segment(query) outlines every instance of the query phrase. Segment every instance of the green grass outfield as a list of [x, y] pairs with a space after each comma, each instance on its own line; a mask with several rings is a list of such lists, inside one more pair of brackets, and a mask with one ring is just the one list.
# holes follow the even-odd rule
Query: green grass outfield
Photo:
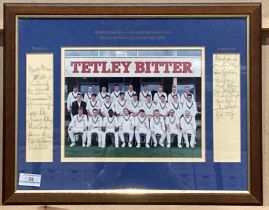
[[66, 143], [65, 148], [65, 157], [175, 157], [194, 158], [201, 157], [201, 149], [200, 145], [196, 145], [196, 147], [194, 148], [181, 148], [175, 147], [175, 146], [170, 148], [162, 147], [159, 146], [155, 148], [151, 147], [152, 148], [145, 148], [144, 146], [139, 148], [133, 147], [131, 148], [127, 147], [121, 148], [116, 148], [111, 146], [104, 148], [100, 148], [95, 146], [89, 147], [81, 147], [81, 145], [77, 145], [77, 146], [71, 148]]

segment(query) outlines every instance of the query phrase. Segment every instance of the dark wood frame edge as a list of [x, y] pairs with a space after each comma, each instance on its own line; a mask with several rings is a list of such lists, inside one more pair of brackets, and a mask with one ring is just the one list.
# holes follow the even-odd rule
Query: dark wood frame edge
[[[241, 4], [224, 4], [162, 4], [163, 8], [158, 4], [149, 4], [145, 5], [131, 4], [44, 4], [4, 4], [4, 66], [4, 99], [3, 122], [3, 195], [3, 204], [83, 204], [87, 203], [96, 204], [199, 204], [213, 204], [236, 205], [262, 205], [263, 200], [262, 193], [262, 119], [261, 58], [261, 4], [257, 3]], [[250, 82], [249, 86], [250, 96], [250, 158], [251, 165], [250, 172], [250, 182], [251, 188], [249, 193], [243, 194], [217, 194], [211, 193], [173, 194], [125, 194], [113, 193], [109, 194], [101, 193], [96, 194], [80, 193], [15, 193], [15, 96], [15, 16], [18, 14], [25, 15], [44, 14], [48, 15], [57, 14], [128, 14], [135, 14], [139, 15], [150, 14], [167, 14], [172, 15], [179, 14], [179, 10], [181, 14], [249, 14], [251, 19], [250, 26], [250, 70]]]

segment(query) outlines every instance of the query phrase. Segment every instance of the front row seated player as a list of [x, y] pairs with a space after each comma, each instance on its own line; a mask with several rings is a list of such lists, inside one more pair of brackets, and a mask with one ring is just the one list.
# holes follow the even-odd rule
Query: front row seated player
[[182, 132], [180, 128], [180, 118], [178, 118], [175, 116], [175, 112], [172, 108], [169, 112], [169, 116], [166, 117], [167, 135], [167, 147], [170, 148], [171, 146], [171, 139], [173, 134], [174, 138], [176, 135], [178, 142], [178, 147], [181, 148], [182, 148], [181, 142], [182, 136]]
[[103, 133], [101, 147], [104, 148], [105, 148], [106, 144], [106, 138], [107, 134], [113, 134], [115, 142], [115, 147], [118, 148], [119, 146], [118, 128], [119, 126], [118, 118], [115, 115], [114, 117], [114, 113], [112, 109], [109, 109], [108, 112], [108, 116], [104, 117], [103, 120]]
[[98, 147], [101, 147], [102, 143], [102, 117], [98, 115], [98, 110], [97, 108], [93, 108], [92, 111], [92, 116], [89, 116], [87, 126], [88, 124], [87, 141], [87, 147], [91, 146], [92, 140], [92, 134], [96, 134], [97, 136], [98, 143]]
[[146, 142], [145, 144], [146, 148], [150, 148], [149, 142], [150, 142], [151, 135], [151, 131], [150, 129], [148, 117], [146, 115], [144, 110], [142, 109], [139, 110], [139, 114], [135, 119], [135, 126], [136, 128], [135, 133], [135, 137], [137, 144], [137, 146], [135, 147], [139, 148], [141, 144], [141, 135], [146, 135]]
[[75, 140], [76, 142], [75, 135], [76, 134], [82, 134], [82, 146], [85, 147], [86, 141], [87, 123], [87, 116], [83, 114], [83, 108], [81, 107], [79, 108], [78, 109], [78, 114], [74, 116], [70, 124], [69, 123], [68, 131], [69, 139], [70, 137], [71, 141], [70, 147], [74, 147], [76, 145]]
[[[196, 131], [196, 126], [195, 117], [192, 116], [190, 111], [186, 110], [184, 113], [184, 115], [181, 119], [181, 126], [184, 139], [185, 143], [187, 148], [189, 148], [189, 146], [194, 147], [196, 143], [195, 141]], [[191, 135], [191, 139], [189, 143], [188, 137], [188, 133], [189, 134]]]
[[119, 136], [121, 140], [122, 144], [122, 145], [120, 146], [125, 147], [125, 141], [124, 134], [128, 134], [128, 146], [131, 147], [132, 147], [133, 138], [134, 134], [134, 120], [133, 116], [131, 116], [128, 109], [126, 108], [124, 108], [123, 111], [123, 115], [119, 117]]
[[160, 135], [159, 145], [162, 147], [164, 147], [165, 131], [165, 123], [164, 118], [160, 116], [160, 113], [158, 109], [155, 109], [154, 112], [154, 116], [150, 118], [150, 123], [151, 133], [154, 145], [154, 147], [157, 147], [158, 143], [157, 140], [156, 135]]

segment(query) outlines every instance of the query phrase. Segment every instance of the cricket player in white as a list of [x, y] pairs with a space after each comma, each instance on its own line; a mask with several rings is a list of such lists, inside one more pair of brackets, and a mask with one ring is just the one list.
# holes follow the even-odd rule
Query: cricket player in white
[[[195, 141], [196, 131], [196, 125], [195, 118], [191, 116], [190, 112], [188, 110], [184, 112], [184, 116], [181, 119], [181, 126], [184, 139], [185, 143], [187, 148], [189, 148], [189, 146], [194, 147], [196, 143]], [[191, 139], [189, 143], [188, 138], [188, 134], [192, 135], [191, 136]]]
[[153, 116], [154, 108], [155, 106], [153, 102], [152, 103], [152, 99], [151, 95], [147, 95], [146, 102], [142, 104], [142, 108], [145, 112], [146, 116], [150, 117]]
[[99, 100], [100, 104], [103, 104], [105, 101], [106, 96], [109, 95], [111, 95], [107, 92], [107, 88], [103, 86], [101, 89], [101, 92], [98, 93], [97, 100]]
[[157, 108], [159, 111], [161, 116], [166, 117], [168, 115], [169, 109], [168, 103], [167, 103], [165, 99], [165, 95], [163, 95], [159, 98], [161, 98], [161, 101], [160, 102], [156, 104], [154, 109], [156, 110]]
[[179, 100], [180, 98], [180, 96], [177, 90], [177, 86], [175, 85], [172, 86], [172, 91], [168, 96], [168, 103], [172, 103], [173, 101], [173, 96], [177, 96]]
[[119, 84], [115, 84], [114, 89], [114, 90], [115, 91], [111, 92], [110, 96], [111, 94], [111, 99], [114, 104], [119, 98], [120, 94], [120, 89]]
[[160, 84], [157, 91], [154, 95], [154, 97], [153, 101], [157, 104], [161, 102], [161, 96], [164, 95], [165, 97], [165, 101], [167, 101], [167, 95], [164, 91], [163, 93], [163, 86], [161, 85]]
[[91, 86], [88, 87], [88, 92], [84, 94], [84, 100], [86, 103], [87, 105], [88, 103], [91, 99], [92, 93], [93, 95], [93, 90]]
[[101, 113], [103, 117], [107, 116], [108, 114], [108, 110], [113, 109], [114, 109], [114, 104], [111, 100], [110, 94], [109, 96], [108, 94], [105, 98], [105, 100], [103, 104], [102, 102], [101, 109]]
[[178, 101], [178, 95], [174, 95], [173, 97], [173, 101], [170, 103], [169, 104], [169, 110], [172, 110], [170, 109], [174, 110], [175, 114], [176, 117], [179, 118], [181, 117], [183, 112], [181, 103]]
[[125, 96], [124, 92], [121, 92], [120, 95], [119, 99], [115, 101], [114, 106], [116, 114], [119, 116], [123, 115], [123, 110], [126, 108], [128, 108], [128, 102], [125, 98]]
[[71, 120], [73, 119], [72, 110], [72, 104], [75, 100], [76, 101], [77, 96], [78, 92], [78, 90], [77, 86], [73, 86], [73, 91], [68, 94], [67, 103], [67, 108], [69, 113], [70, 111]]
[[82, 133], [82, 146], [85, 147], [86, 140], [87, 120], [87, 116], [83, 114], [83, 108], [79, 108], [78, 110], [78, 114], [74, 116], [72, 120], [69, 125], [68, 130], [68, 134], [71, 141], [70, 147], [74, 147], [76, 144], [75, 142], [76, 140], [74, 135], [77, 133]]
[[167, 147], [170, 148], [171, 146], [171, 139], [172, 135], [176, 136], [178, 141], [178, 147], [180, 148], [182, 147], [181, 143], [182, 135], [182, 131], [180, 129], [180, 118], [176, 117], [173, 109], [172, 108], [169, 112], [169, 116], [166, 117], [167, 135]]
[[128, 85], [128, 89], [125, 93], [125, 97], [128, 102], [132, 100], [133, 94], [137, 93], [133, 90], [133, 86], [134, 85], [130, 84]]
[[146, 102], [147, 95], [150, 95], [152, 97], [151, 91], [148, 90], [148, 86], [145, 84], [141, 87], [143, 87], [139, 95], [139, 101], [142, 103]]
[[103, 126], [104, 130], [102, 138], [102, 142], [101, 147], [104, 148], [105, 148], [106, 144], [106, 136], [108, 133], [112, 133], [114, 136], [115, 143], [115, 147], [118, 148], [119, 146], [118, 126], [119, 127], [118, 119], [115, 115], [114, 117], [113, 110], [111, 109], [109, 110], [108, 111], [108, 116], [104, 117], [103, 120]]
[[189, 86], [185, 86], [184, 92], [185, 93], [181, 94], [180, 101], [182, 105], [186, 103], [188, 99], [188, 94], [191, 94], [192, 96], [192, 101], [195, 102], [195, 100], [193, 94], [190, 93]]
[[98, 109], [94, 108], [92, 111], [93, 115], [89, 117], [87, 125], [88, 125], [87, 140], [87, 147], [91, 146], [92, 140], [92, 134], [96, 133], [98, 140], [98, 147], [101, 147], [102, 141], [102, 130], [101, 132], [102, 124], [102, 117], [98, 115]]
[[139, 113], [140, 108], [141, 110], [141, 106], [142, 106], [140, 101], [138, 101], [138, 99], [137, 94], [133, 94], [133, 98], [130, 102], [129, 100], [128, 107], [129, 111], [130, 111], [132, 116], [137, 116]]
[[160, 113], [158, 109], [157, 108], [154, 112], [154, 116], [150, 118], [150, 125], [154, 147], [158, 146], [157, 145], [157, 141], [156, 136], [158, 133], [161, 137], [159, 141], [160, 146], [163, 147], [164, 147], [165, 131], [165, 123], [164, 118], [160, 116]]
[[89, 115], [91, 116], [93, 115], [92, 111], [94, 110], [92, 109], [97, 109], [99, 113], [101, 106], [100, 108], [100, 103], [97, 99], [96, 96], [97, 95], [93, 93], [91, 96], [91, 98], [87, 103], [87, 104], [86, 108]]
[[119, 116], [119, 136], [121, 140], [122, 144], [122, 145], [120, 146], [125, 147], [125, 141], [124, 134], [128, 134], [128, 146], [131, 147], [132, 147], [133, 138], [134, 134], [134, 117], [129, 114], [129, 110], [126, 108], [123, 109], [123, 114], [120, 118]]
[[139, 114], [135, 119], [135, 138], [137, 143], [137, 147], [138, 149], [141, 145], [141, 139], [140, 135], [142, 134], [146, 135], [146, 145], [145, 143], [146, 148], [150, 148], [149, 141], [150, 143], [151, 132], [149, 124], [149, 120], [147, 116], [146, 117], [145, 112], [142, 108], [139, 112]]
[[187, 111], [189, 111], [191, 115], [192, 117], [193, 115], [194, 119], [197, 113], [197, 109], [196, 102], [195, 103], [192, 99], [192, 94], [188, 94], [187, 99], [187, 101], [183, 104], [183, 108], [182, 109], [184, 114]]

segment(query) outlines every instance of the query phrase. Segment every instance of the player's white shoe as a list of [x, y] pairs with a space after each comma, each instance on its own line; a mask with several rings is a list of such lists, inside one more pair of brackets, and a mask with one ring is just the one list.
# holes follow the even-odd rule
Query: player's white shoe
[[136, 148], [140, 148], [140, 144], [137, 144]]
[[167, 144], [167, 148], [170, 148], [171, 147], [170, 144]]
[[159, 146], [164, 147], [164, 144], [162, 143], [159, 144], [161, 145]]
[[154, 147], [157, 147], [157, 143], [154, 143]]
[[182, 148], [182, 145], [178, 145], [178, 148]]
[[125, 147], [126, 144], [124, 143], [126, 142], [122, 143], [121, 147]]
[[146, 148], [150, 148], [149, 144], [146, 144]]
[[132, 146], [133, 145], [129, 143], [128, 145], [130, 149]]
[[70, 147], [74, 147], [76, 144], [74, 142], [70, 144]]
[[82, 147], [85, 147], [85, 144], [83, 144]]
[[89, 144], [88, 143], [86, 147], [90, 147], [92, 145]]

